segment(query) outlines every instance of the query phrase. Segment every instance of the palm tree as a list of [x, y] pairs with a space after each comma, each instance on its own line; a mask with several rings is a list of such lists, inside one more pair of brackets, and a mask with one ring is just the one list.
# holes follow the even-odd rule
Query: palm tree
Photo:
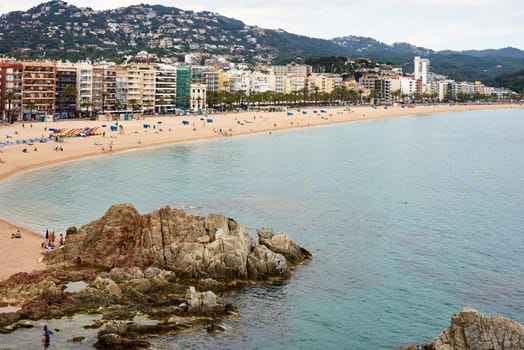
[[34, 118], [33, 117], [33, 111], [34, 111], [36, 107], [36, 103], [34, 101], [30, 101], [26, 103], [26, 107], [30, 110], [30, 119]]
[[320, 89], [318, 88], [320, 87], [314, 86], [314, 89], [313, 87], [315, 94], [315, 104], [318, 104], [318, 94]]
[[102, 92], [101, 95], [102, 102], [101, 104], [102, 108], [102, 112], [104, 112], [106, 108], [105, 107], [105, 100], [108, 94], [106, 92]]
[[16, 99], [16, 95], [14, 91], [8, 91], [5, 96], [5, 97], [8, 102], [8, 112], [7, 116], [10, 122], [12, 123], [14, 122], [14, 118], [12, 118], [11, 113], [11, 106], [12, 100]]
[[62, 91], [60, 95], [66, 100], [67, 104], [67, 108], [69, 116], [70, 117], [72, 106], [71, 100], [74, 98], [75, 104], [76, 107], [76, 99], [78, 94], [76, 88], [72, 85], [66, 85]]
[[190, 94], [184, 94], [182, 98], [183, 100], [183, 107], [186, 109], [188, 109], [189, 105], [190, 97], [191, 99]]
[[165, 108], [166, 101], [162, 98], [159, 99], [157, 104], [159, 108], [158, 111], [160, 113], [165, 113], [166, 106]]
[[89, 101], [85, 101], [81, 103], [81, 107], [85, 108], [88, 115], [89, 117], [89, 107], [91, 106], [91, 102]]
[[151, 107], [154, 101], [152, 100], [146, 99], [148, 100], [144, 100], [143, 103], [146, 110], [146, 114], [149, 114], [150, 109], [148, 108]]
[[116, 100], [114, 104], [114, 109], [118, 111], [119, 110], [122, 108], [122, 102], [120, 100]]
[[138, 107], [138, 103], [137, 99], [133, 99], [135, 98], [129, 100], [129, 103], [131, 106], [134, 113], [136, 110], [137, 105]]

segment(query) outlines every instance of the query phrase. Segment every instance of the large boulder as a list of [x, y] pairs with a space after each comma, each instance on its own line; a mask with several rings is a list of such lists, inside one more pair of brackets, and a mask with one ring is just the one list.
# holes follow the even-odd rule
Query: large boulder
[[274, 252], [283, 255], [291, 264], [298, 264], [312, 257], [311, 253], [297, 244], [285, 233], [274, 233], [273, 229], [269, 228], [258, 228], [257, 232], [259, 239], [259, 244], [266, 246], [269, 249]]
[[443, 331], [434, 341], [432, 345], [434, 350], [524, 350], [524, 327], [512, 320], [501, 316], [486, 316], [471, 308], [463, 307], [460, 313], [453, 315], [450, 326]]
[[217, 296], [212, 291], [200, 292], [195, 291], [197, 290], [192, 286], [188, 289], [186, 297], [187, 297], [188, 313], [191, 316], [220, 316], [226, 314], [226, 307], [221, 298]]
[[[65, 262], [96, 266], [113, 270], [111, 278], [117, 282], [124, 275], [132, 273], [138, 278], [143, 278], [143, 271], [149, 268], [155, 268], [172, 271], [180, 279], [203, 279], [210, 278], [220, 281], [253, 280], [264, 280], [271, 276], [286, 276], [282, 271], [288, 271], [289, 265], [296, 265], [311, 257], [310, 253], [296, 244], [284, 233], [274, 234], [272, 230], [263, 229], [264, 234], [260, 238], [260, 244], [266, 247], [270, 252], [260, 250], [259, 245], [253, 245], [252, 239], [245, 228], [234, 220], [218, 214], [211, 214], [206, 217], [195, 215], [188, 215], [182, 210], [165, 207], [146, 215], [141, 215], [131, 204], [118, 204], [111, 207], [101, 218], [81, 227], [68, 229], [65, 250], [46, 252], [46, 262], [51, 265]], [[278, 260], [284, 269], [273, 268]]]

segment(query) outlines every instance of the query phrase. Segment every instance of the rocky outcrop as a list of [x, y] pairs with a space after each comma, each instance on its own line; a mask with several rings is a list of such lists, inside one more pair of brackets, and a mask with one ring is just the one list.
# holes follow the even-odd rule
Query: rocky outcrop
[[[118, 204], [111, 207], [102, 218], [83, 226], [79, 229], [73, 228], [68, 229], [66, 246], [63, 250], [47, 252], [46, 262], [50, 264], [67, 262], [109, 268], [134, 268], [143, 269], [154, 267], [175, 272], [177, 277], [183, 279], [202, 279], [209, 278], [220, 281], [263, 280], [273, 277], [279, 278], [288, 276], [290, 267], [297, 265], [310, 258], [311, 254], [299, 246], [283, 233], [275, 234], [272, 229], [258, 229], [259, 244], [254, 244], [246, 229], [235, 221], [222, 215], [212, 214], [206, 217], [195, 215], [188, 215], [182, 210], [165, 207], [150, 214], [140, 215], [131, 204]], [[280, 268], [276, 268], [278, 260]]]
[[[185, 211], [165, 207], [150, 214], [142, 215], [131, 204], [119, 204], [111, 207], [103, 217], [79, 228], [68, 228], [65, 248], [45, 253], [45, 261], [51, 268], [30, 274], [24, 273], [17, 274], [0, 283], [0, 302], [21, 306], [16, 312], [0, 314], [0, 332], [9, 332], [23, 325], [20, 320], [59, 317], [81, 312], [97, 312], [104, 316], [91, 327], [101, 327], [95, 346], [100, 349], [142, 349], [150, 344], [142, 339], [155, 335], [172, 334], [188, 329], [201, 322], [211, 322], [210, 332], [224, 331], [225, 327], [214, 324], [217, 319], [239, 316], [239, 311], [234, 305], [226, 304], [216, 293], [224, 292], [240, 284], [250, 284], [256, 281], [269, 281], [288, 278], [292, 268], [311, 258], [311, 254], [299, 246], [283, 233], [275, 234], [272, 229], [258, 229], [259, 243], [255, 244], [245, 228], [233, 219], [214, 214], [206, 216], [186, 215]], [[81, 283], [69, 285], [72, 281]]]
[[524, 327], [512, 320], [501, 316], [486, 316], [473, 309], [464, 307], [461, 312], [452, 316], [451, 324], [433, 341], [433, 350], [524, 350]]

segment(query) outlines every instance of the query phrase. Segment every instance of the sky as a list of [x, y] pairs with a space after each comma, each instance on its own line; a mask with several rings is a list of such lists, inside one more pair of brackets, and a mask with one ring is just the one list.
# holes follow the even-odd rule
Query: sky
[[[318, 38], [328, 39], [351, 35], [370, 37], [388, 44], [396, 42], [404, 42], [436, 50], [458, 50], [514, 47], [524, 50], [524, 0], [518, 0], [314, 0], [182, 0], [69, 0], [68, 3], [81, 7], [90, 7], [96, 10], [102, 10], [143, 3], [156, 4], [188, 10], [215, 12], [225, 16], [238, 19], [247, 24], [270, 29], [282, 29], [288, 32]], [[20, 10], [24, 11], [45, 1], [33, 0], [2, 1], [0, 5], [0, 14]]]

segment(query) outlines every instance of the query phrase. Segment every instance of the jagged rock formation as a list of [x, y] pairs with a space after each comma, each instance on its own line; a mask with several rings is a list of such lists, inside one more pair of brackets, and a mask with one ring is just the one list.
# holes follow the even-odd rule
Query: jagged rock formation
[[436, 338], [432, 344], [425, 346], [429, 348], [436, 350], [524, 350], [524, 327], [511, 319], [499, 316], [486, 316], [473, 309], [464, 307], [461, 312], [452, 316], [451, 324]]
[[[310, 253], [296, 244], [284, 233], [275, 234], [272, 229], [258, 229], [259, 244], [253, 244], [252, 239], [243, 226], [232, 219], [221, 215], [211, 214], [206, 217], [195, 215], [188, 215], [182, 210], [165, 207], [146, 215], [141, 215], [131, 204], [118, 204], [111, 207], [103, 217], [77, 229], [73, 227], [68, 229], [66, 249], [48, 252], [45, 259], [48, 264], [69, 263], [80, 263], [111, 269], [117, 267], [136, 267], [143, 269], [154, 267], [175, 272], [178, 277], [184, 279], [199, 279], [210, 278], [220, 281], [253, 280], [265, 280], [271, 277], [287, 276], [291, 267], [299, 264], [311, 257]], [[275, 268], [279, 260], [281, 269]]]
[[[150, 345], [143, 337], [177, 333], [189, 329], [200, 322], [212, 322], [208, 331], [213, 332], [226, 330], [213, 322], [226, 317], [238, 317], [239, 311], [234, 305], [225, 304], [218, 294], [240, 283], [288, 278], [292, 267], [311, 257], [310, 253], [296, 244], [284, 233], [275, 234], [272, 229], [263, 228], [258, 230], [259, 244], [254, 244], [246, 230], [234, 220], [220, 215], [197, 216], [187, 215], [184, 211], [165, 207], [150, 214], [142, 215], [130, 204], [118, 204], [111, 207], [103, 217], [77, 229], [73, 227], [68, 229], [65, 248], [45, 253], [46, 261], [51, 267], [46, 270], [29, 273], [19, 273], [0, 283], [0, 303], [10, 303], [21, 307], [16, 312], [0, 313], [0, 333], [31, 325], [20, 320], [59, 317], [81, 312], [96, 312], [104, 315], [93, 328], [101, 327], [95, 347], [99, 349], [141, 349]], [[83, 289], [74, 291], [67, 289], [71, 281], [82, 281]], [[153, 322], [141, 323], [141, 317]]]

